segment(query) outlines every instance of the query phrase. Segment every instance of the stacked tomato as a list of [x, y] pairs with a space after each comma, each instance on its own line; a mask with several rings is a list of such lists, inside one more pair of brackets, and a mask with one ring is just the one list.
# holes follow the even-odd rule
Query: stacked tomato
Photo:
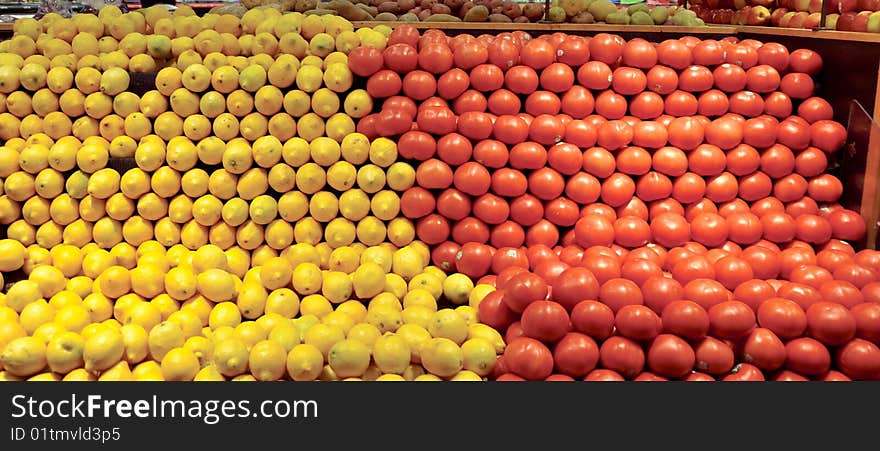
[[366, 89], [378, 101], [376, 111], [359, 122], [358, 129], [367, 135], [396, 137], [400, 156], [417, 162], [416, 185], [401, 196], [401, 213], [416, 221], [418, 238], [433, 246], [433, 263], [494, 284], [497, 289], [480, 304], [480, 319], [505, 332], [510, 346], [499, 365], [501, 378], [668, 378], [725, 379], [880, 378], [880, 253], [851, 247], [866, 234], [862, 216], [837, 204], [844, 187], [829, 171], [846, 137], [846, 129], [834, 120], [830, 104], [813, 94], [822, 59], [807, 48], [791, 51], [779, 44], [729, 38], [719, 41], [685, 37], [656, 43], [601, 33], [591, 38], [558, 33], [534, 38], [521, 32], [477, 36], [446, 34], [403, 26], [396, 28], [383, 51], [363, 46], [349, 54], [352, 71], [367, 78]]

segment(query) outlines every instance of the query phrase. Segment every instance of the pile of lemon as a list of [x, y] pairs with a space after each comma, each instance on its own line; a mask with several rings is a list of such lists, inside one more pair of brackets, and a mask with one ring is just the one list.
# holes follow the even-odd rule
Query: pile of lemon
[[[74, 15], [70, 20], [54, 14], [16, 21], [13, 39], [0, 43], [0, 219], [7, 237], [0, 241], [0, 276], [19, 270], [26, 276], [0, 292], [0, 380], [481, 380], [491, 373], [505, 343], [499, 333], [477, 321], [477, 305], [491, 288], [431, 266], [429, 248], [415, 239], [414, 224], [400, 216], [400, 193], [414, 185], [415, 170], [399, 160], [395, 142], [382, 138], [371, 141], [356, 131], [356, 120], [373, 110], [367, 92], [355, 88], [346, 53], [361, 44], [384, 48], [390, 28], [358, 29], [340, 17], [284, 14], [268, 7], [251, 10], [243, 17], [194, 14], [184, 6], [171, 13], [160, 6], [124, 14], [111, 5], [96, 15]], [[155, 74], [155, 85], [141, 95], [131, 92], [137, 72]]]

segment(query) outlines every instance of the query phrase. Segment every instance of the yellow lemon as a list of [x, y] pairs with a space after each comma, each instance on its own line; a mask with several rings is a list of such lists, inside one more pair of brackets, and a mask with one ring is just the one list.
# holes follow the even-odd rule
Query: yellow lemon
[[108, 369], [120, 361], [124, 353], [124, 346], [122, 334], [116, 329], [106, 327], [96, 331], [85, 339], [83, 351], [83, 357], [85, 364], [85, 369], [93, 372], [98, 371], [103, 371]]
[[280, 379], [285, 374], [287, 359], [287, 352], [283, 346], [277, 342], [272, 340], [262, 340], [254, 345], [250, 351], [248, 363], [251, 372], [257, 380], [264, 381], [272, 381]]
[[162, 373], [165, 380], [170, 381], [191, 381], [200, 369], [199, 361], [192, 351], [185, 348], [175, 348], [166, 353], [161, 362]]
[[461, 348], [454, 342], [446, 338], [435, 338], [429, 340], [422, 345], [420, 349], [420, 356], [422, 365], [431, 373], [439, 377], [444, 378], [451, 377], [463, 369], [463, 354]]
[[296, 381], [311, 381], [317, 379], [323, 370], [324, 364], [324, 357], [320, 349], [313, 345], [307, 344], [300, 344], [291, 349], [287, 355], [286, 368], [289, 376]]
[[330, 366], [338, 377], [356, 377], [362, 375], [370, 365], [370, 349], [361, 341], [344, 339], [336, 343], [330, 348], [327, 359]]
[[411, 355], [408, 343], [402, 337], [395, 335], [385, 335], [376, 339], [372, 348], [372, 356], [376, 365], [383, 373], [390, 374], [402, 374], [410, 364], [411, 359]]

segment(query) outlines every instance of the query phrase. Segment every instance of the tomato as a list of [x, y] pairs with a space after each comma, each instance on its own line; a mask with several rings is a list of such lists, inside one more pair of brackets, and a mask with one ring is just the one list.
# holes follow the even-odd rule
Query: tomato
[[453, 173], [451, 169], [445, 162], [432, 158], [421, 163], [416, 170], [416, 181], [419, 186], [429, 189], [441, 189], [449, 187], [452, 183], [453, 179]]
[[509, 247], [519, 247], [523, 245], [525, 241], [525, 232], [520, 225], [512, 221], [505, 221], [493, 227], [490, 236], [490, 244], [494, 247], [498, 248]]
[[615, 325], [618, 335], [635, 340], [644, 341], [651, 340], [659, 334], [662, 330], [662, 323], [659, 316], [650, 309], [642, 305], [625, 305], [617, 313], [615, 317]]
[[599, 359], [599, 347], [593, 339], [587, 335], [576, 332], [570, 332], [560, 339], [554, 348], [553, 355], [557, 371], [573, 377], [582, 377], [593, 371], [597, 364]]
[[710, 374], [717, 375], [728, 373], [733, 368], [735, 356], [733, 350], [729, 345], [722, 341], [712, 337], [706, 337], [697, 344], [695, 348], [695, 360], [694, 369], [706, 372]]
[[831, 226], [835, 238], [843, 240], [858, 241], [864, 237], [866, 230], [865, 222], [861, 215], [851, 210], [842, 209], [833, 212], [829, 214], [827, 219]]
[[[663, 276], [663, 271], [660, 265], [654, 261], [638, 257], [633, 257], [632, 253], [627, 256], [621, 267], [621, 276], [626, 279], [631, 280], [640, 286], [649, 278], [657, 276]], [[647, 252], [653, 254], [653, 251], [647, 250]], [[646, 249], [643, 247], [640, 249]]]
[[626, 380], [620, 374], [615, 371], [606, 369], [597, 369], [592, 371], [584, 377], [584, 381], [602, 382], [615, 381], [620, 382]]
[[571, 266], [557, 258], [552, 260], [545, 261], [537, 265], [534, 269], [535, 274], [536, 274], [542, 278], [550, 285], [554, 283], [560, 274]]
[[880, 379], [880, 349], [874, 344], [863, 339], [855, 338], [837, 351], [835, 358], [838, 368], [845, 374], [855, 380], [876, 380]]
[[615, 69], [612, 75], [612, 89], [616, 92], [623, 95], [633, 95], [638, 93], [644, 91], [647, 85], [647, 78], [644, 72], [639, 69], [630, 67], [620, 67]]
[[472, 146], [470, 140], [463, 136], [457, 133], [451, 133], [440, 138], [437, 142], [437, 156], [446, 163], [452, 166], [459, 166], [470, 160], [472, 152]]
[[361, 77], [369, 77], [383, 68], [384, 64], [384, 59], [381, 51], [375, 47], [365, 46], [358, 46], [349, 53], [349, 61], [355, 67], [351, 69], [352, 73]]
[[454, 66], [464, 70], [468, 70], [488, 61], [488, 51], [487, 47], [478, 41], [474, 41], [460, 45], [454, 48], [453, 57]]
[[825, 100], [819, 97], [810, 97], [802, 102], [798, 107], [797, 114], [811, 124], [821, 120], [831, 120], [833, 117], [833, 110], [830, 104]]
[[579, 172], [570, 177], [565, 187], [565, 195], [572, 200], [583, 205], [592, 203], [598, 200], [600, 194], [601, 186], [600, 182], [593, 176], [584, 172]]
[[711, 122], [705, 129], [705, 138], [707, 142], [725, 150], [733, 149], [740, 144], [743, 138], [743, 132], [744, 126], [742, 122], [729, 117], [721, 117]]
[[496, 39], [487, 46], [489, 55], [489, 63], [498, 67], [503, 70], [507, 70], [515, 65], [519, 64], [521, 58], [520, 51], [517, 44], [508, 39]]
[[627, 175], [620, 173], [614, 173], [602, 183], [601, 192], [601, 198], [603, 202], [612, 207], [617, 207], [625, 204], [630, 201], [635, 193], [636, 187], [632, 179]]
[[704, 138], [704, 127], [695, 119], [691, 117], [680, 117], [673, 120], [668, 127], [669, 143], [684, 150], [690, 150], [694, 149], [702, 143]]
[[[776, 140], [776, 133], [778, 126], [778, 122], [773, 118], [766, 116], [760, 116], [756, 118], [751, 118], [746, 121], [743, 127], [743, 142], [748, 145], [763, 148], [772, 146]], [[755, 155], [748, 161], [759, 164], [759, 157]], [[736, 174], [740, 176], [745, 174]]]
[[553, 301], [538, 300], [529, 304], [523, 311], [521, 322], [525, 336], [526, 336], [550, 343], [555, 342], [571, 331], [571, 324], [568, 314], [563, 306]]
[[593, 300], [585, 300], [576, 304], [571, 312], [571, 321], [573, 329], [578, 332], [585, 334], [597, 340], [601, 341], [606, 339], [612, 335], [615, 320], [613, 311], [606, 305]]
[[765, 300], [759, 307], [757, 311], [758, 324], [762, 327], [769, 329], [781, 338], [786, 339], [798, 338], [803, 334], [807, 327], [807, 317], [803, 309], [795, 302], [787, 299], [775, 297]]
[[822, 300], [820, 292], [812, 287], [806, 285], [795, 283], [788, 283], [781, 286], [777, 289], [777, 296], [786, 299], [793, 301], [797, 304], [804, 310], [808, 309], [813, 303], [818, 302]]
[[[639, 93], [630, 100], [629, 105], [630, 114], [640, 119], [645, 120], [656, 118], [663, 114], [665, 106], [663, 98], [659, 95], [653, 92], [647, 91]], [[659, 137], [652, 137], [646, 134], [643, 138], [652, 138], [652, 140], [659, 140]], [[659, 133], [660, 129], [654, 129]]]
[[784, 243], [790, 241], [795, 238], [796, 232], [796, 223], [788, 214], [776, 212], [770, 212], [765, 214], [760, 218], [763, 230], [763, 237], [768, 240], [777, 243]]
[[548, 221], [557, 226], [562, 227], [569, 227], [575, 225], [579, 218], [579, 208], [577, 204], [571, 200], [564, 197], [559, 197], [546, 203], [545, 208], [545, 215]]
[[493, 132], [495, 138], [504, 143], [509, 145], [519, 143], [525, 141], [529, 132], [529, 125], [519, 117], [510, 115], [501, 115], [495, 120]]
[[473, 213], [475, 217], [488, 224], [493, 225], [497, 225], [506, 221], [509, 215], [509, 207], [506, 201], [499, 197], [489, 193], [480, 196], [473, 201]]
[[729, 101], [726, 95], [718, 90], [714, 89], [701, 94], [698, 98], [698, 108], [697, 113], [704, 116], [711, 117], [720, 116], [728, 112], [729, 106]]
[[765, 371], [772, 371], [780, 368], [786, 360], [786, 350], [785, 346], [782, 342], [773, 332], [768, 329], [762, 328], [755, 328], [743, 344], [743, 360], [748, 363], [752, 364]]
[[504, 331], [516, 320], [516, 316], [514, 312], [509, 309], [504, 301], [505, 293], [504, 289], [498, 289], [487, 294], [478, 305], [478, 317], [481, 322], [499, 331]]
[[527, 141], [514, 145], [509, 152], [510, 166], [515, 169], [540, 169], [544, 167], [547, 162], [548, 157], [547, 152], [543, 146], [535, 142]]
[[813, 80], [809, 75], [803, 73], [793, 72], [785, 75], [781, 80], [779, 87], [784, 94], [796, 99], [805, 99], [810, 97], [813, 95], [815, 88]]
[[728, 238], [728, 225], [726, 219], [715, 213], [703, 213], [696, 216], [691, 222], [691, 236], [693, 240], [711, 247], [720, 245]]
[[694, 368], [696, 359], [695, 352], [687, 342], [677, 336], [669, 334], [661, 334], [654, 339], [650, 346], [647, 356], [648, 367], [654, 372], [660, 375], [672, 378], [679, 378], [683, 377]]
[[645, 355], [641, 347], [635, 342], [623, 337], [615, 336], [606, 340], [600, 347], [600, 363], [602, 367], [616, 372], [627, 378], [633, 378], [641, 372], [644, 367], [645, 361]]
[[471, 69], [470, 76], [471, 86], [476, 90], [483, 92], [491, 92], [499, 89], [503, 86], [504, 80], [504, 73], [498, 66], [491, 64], [480, 64]]
[[[597, 299], [599, 294], [599, 283], [594, 275], [588, 269], [581, 267], [573, 266], [561, 272], [552, 285], [552, 299], [557, 302], [568, 310], [572, 312], [581, 301]], [[580, 330], [591, 335], [589, 331]]]
[[831, 364], [831, 356], [826, 346], [814, 339], [805, 337], [789, 341], [785, 346], [786, 358], [785, 367], [793, 371], [810, 376], [819, 376], [828, 372]]
[[650, 227], [643, 219], [633, 216], [624, 216], [617, 219], [613, 225], [616, 243], [622, 246], [632, 248], [642, 246], [648, 243], [651, 237], [651, 231]]
[[622, 308], [627, 305], [639, 305], [643, 304], [643, 300], [640, 287], [630, 280], [619, 278], [613, 278], [606, 281], [601, 285], [598, 298], [600, 301], [607, 305], [616, 313]]
[[755, 243], [761, 238], [763, 230], [760, 219], [751, 212], [732, 214], [726, 218], [728, 229], [728, 238], [738, 244], [746, 245]]
[[732, 381], [743, 382], [752, 381], [756, 382], [765, 380], [763, 373], [756, 366], [746, 363], [739, 363], [732, 369], [728, 375], [724, 376], [721, 380], [726, 381]]
[[[452, 108], [455, 113], [459, 115], [462, 115], [469, 112], [479, 112], [481, 113], [486, 111], [488, 104], [486, 97], [480, 92], [472, 89], [468, 89], [459, 95], [454, 99]], [[452, 89], [451, 87], [447, 87], [444, 89]], [[463, 124], [459, 124], [460, 128]], [[493, 119], [490, 115], [490, 119]]]
[[598, 33], [589, 42], [589, 52], [592, 60], [599, 61], [610, 65], [618, 62], [623, 53], [626, 41], [619, 36], [605, 33]]
[[757, 279], [753, 279], [742, 283], [734, 289], [734, 299], [746, 303], [752, 310], [756, 310], [764, 300], [777, 296], [776, 290], [770, 284], [763, 280]]
[[450, 232], [450, 225], [447, 219], [442, 216], [435, 214], [430, 214], [419, 220], [416, 225], [416, 233], [420, 240], [430, 245], [438, 244], [444, 242], [448, 239]]
[[856, 337], [864, 339], [876, 344], [880, 342], [880, 305], [875, 302], [865, 302], [852, 307], [850, 311], [856, 322]]
[[468, 242], [463, 244], [461, 249], [456, 258], [456, 270], [473, 278], [477, 278], [487, 273], [491, 265], [492, 254], [492, 249], [487, 245], [474, 242]]
[[628, 107], [626, 98], [619, 94], [618, 94], [611, 90], [606, 90], [599, 94], [595, 100], [595, 110], [597, 114], [610, 120], [617, 120], [623, 118], [626, 114]]
[[546, 282], [536, 274], [530, 273], [520, 273], [511, 278], [505, 289], [504, 302], [511, 310], [517, 313], [522, 313], [529, 304], [535, 301], [546, 299], [548, 292], [548, 286]]
[[802, 72], [811, 75], [817, 74], [822, 69], [822, 59], [820, 55], [813, 50], [805, 49], [799, 49], [791, 52], [789, 66], [790, 70], [797, 72]]
[[835, 121], [829, 120], [819, 120], [810, 125], [809, 129], [811, 137], [811, 145], [820, 149], [828, 153], [832, 153], [840, 149], [846, 141], [847, 137], [847, 133], [843, 125]]
[[465, 218], [471, 211], [471, 202], [470, 198], [459, 191], [455, 189], [447, 189], [438, 196], [436, 202], [438, 212], [445, 217], [452, 220], [460, 220]]
[[541, 168], [529, 175], [528, 180], [529, 191], [534, 195], [540, 199], [547, 200], [558, 198], [563, 192], [565, 188], [565, 182], [561, 175], [556, 171], [550, 168]]
[[779, 72], [774, 68], [768, 65], [757, 65], [748, 69], [747, 74], [747, 89], [760, 93], [768, 93], [774, 91], [779, 87], [781, 78]]
[[591, 90], [603, 90], [607, 89], [611, 86], [612, 78], [612, 72], [608, 65], [599, 61], [590, 61], [580, 67], [577, 74], [578, 83]]
[[436, 205], [433, 195], [426, 189], [419, 187], [413, 187], [404, 192], [400, 199], [400, 208], [405, 217], [414, 219], [423, 217], [433, 212]]
[[504, 247], [497, 249], [492, 258], [491, 272], [498, 274], [504, 270], [511, 267], [528, 269], [528, 258], [523, 250], [511, 247]]
[[840, 304], [832, 302], [823, 302], [813, 303], [807, 310], [807, 333], [827, 346], [837, 346], [842, 345], [854, 338], [856, 334], [857, 326], [856, 320], [854, 316], [847, 308]]
[[540, 200], [530, 194], [526, 194], [513, 200], [510, 204], [510, 218], [522, 226], [530, 226], [536, 224], [543, 218], [544, 212], [543, 206]]
[[605, 283], [610, 280], [620, 277], [620, 265], [616, 257], [612, 257], [607, 255], [601, 255], [589, 257], [589, 259], [586, 253], [581, 264], [593, 273], [600, 285]]
[[664, 101], [664, 112], [676, 118], [695, 115], [697, 113], [699, 106], [699, 100], [692, 94], [685, 91], [676, 90], [676, 91], [668, 95]]
[[710, 321], [710, 334], [716, 337], [724, 339], [736, 340], [747, 336], [754, 328], [756, 324], [755, 319], [755, 315], [751, 308], [743, 302], [733, 300], [731, 301], [725, 301], [715, 305], [708, 310]]
[[539, 82], [539, 78], [537, 72], [529, 66], [520, 65], [510, 68], [505, 75], [505, 87], [511, 91], [518, 94], [530, 94], [537, 89]]
[[729, 256], [720, 259], [715, 263], [714, 268], [717, 280], [729, 290], [735, 290], [741, 284], [754, 278], [754, 273], [751, 267], [747, 261], [737, 257]]
[[656, 65], [658, 56], [654, 44], [640, 38], [635, 38], [626, 42], [622, 54], [622, 63], [627, 66], [645, 69], [650, 69]]
[[490, 112], [496, 115], [515, 115], [521, 110], [521, 101], [517, 95], [505, 89], [499, 89], [492, 92], [487, 101], [487, 107]]
[[454, 173], [453, 180], [455, 188], [466, 194], [474, 196], [480, 196], [487, 193], [491, 185], [491, 176], [486, 168], [482, 164], [471, 161], [465, 163], [457, 168]]
[[520, 337], [511, 341], [505, 349], [504, 356], [507, 365], [512, 372], [528, 380], [541, 380], [546, 378], [552, 373], [554, 364], [553, 356], [549, 349], [539, 341], [526, 337]]
[[[636, 197], [633, 197], [623, 205], [619, 206], [615, 210], [616, 216], [619, 218], [630, 216], [643, 220], [649, 219], [649, 211], [647, 206], [643, 201]], [[620, 246], [620, 250], [627, 249]]]
[[804, 121], [793, 120], [794, 116], [780, 122], [777, 131], [777, 141], [793, 150], [800, 150], [805, 149], [810, 146], [810, 139], [811, 137], [810, 126]]
[[729, 96], [729, 112], [741, 115], [750, 118], [759, 116], [764, 112], [765, 104], [764, 100], [756, 93], [749, 91], [739, 91]]
[[692, 49], [694, 64], [697, 64], [707, 66], [715, 66], [723, 63], [725, 55], [725, 50], [721, 43], [712, 39], [705, 39], [696, 44]]
[[693, 61], [693, 56], [690, 48], [679, 40], [673, 39], [668, 39], [657, 45], [658, 62], [663, 65], [680, 70], [685, 68], [691, 65]]
[[565, 92], [572, 88], [575, 80], [575, 74], [570, 65], [560, 63], [553, 63], [543, 69], [540, 76], [540, 84], [542, 88], [549, 91], [558, 93]]
[[415, 100], [424, 100], [434, 95], [437, 88], [437, 82], [432, 74], [420, 70], [416, 70], [406, 74], [403, 80], [403, 91], [406, 96]]
[[566, 127], [562, 122], [559, 117], [547, 114], [540, 114], [531, 123], [529, 129], [529, 138], [532, 140], [544, 145], [550, 145], [555, 144], [562, 140], [565, 133]]
[[522, 63], [536, 70], [542, 69], [553, 63], [556, 59], [556, 50], [552, 44], [546, 40], [540, 39], [533, 39], [524, 45], [520, 52], [520, 56]]
[[383, 52], [384, 66], [389, 69], [400, 74], [406, 74], [412, 72], [417, 68], [419, 60], [419, 53], [414, 47], [408, 44], [400, 43], [387, 46]]

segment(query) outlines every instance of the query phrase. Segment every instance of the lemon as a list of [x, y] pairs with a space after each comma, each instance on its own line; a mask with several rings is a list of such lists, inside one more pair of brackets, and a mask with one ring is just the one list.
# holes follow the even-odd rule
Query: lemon
[[287, 353], [282, 345], [272, 340], [262, 340], [254, 345], [251, 349], [248, 362], [250, 371], [258, 381], [272, 381], [280, 379], [284, 374], [286, 369]]
[[420, 273], [421, 273], [425, 266], [422, 256], [413, 248], [408, 246], [399, 249], [393, 253], [392, 260], [392, 271], [408, 281]]
[[130, 381], [134, 380], [134, 376], [128, 363], [124, 361], [119, 361], [111, 367], [102, 372], [97, 381]]
[[23, 266], [26, 253], [25, 247], [17, 241], [10, 239], [2, 239], [0, 242], [0, 272], [11, 272], [19, 269]]
[[421, 354], [420, 352], [422, 345], [432, 339], [430, 333], [423, 327], [417, 324], [404, 324], [396, 331], [396, 335], [401, 337], [408, 343], [411, 353], [411, 359], [413, 363], [417, 363], [421, 362]]
[[205, 366], [200, 370], [193, 379], [193, 381], [202, 382], [217, 381], [217, 382], [226, 380], [225, 378], [218, 370], [213, 364]]
[[432, 336], [447, 338], [458, 344], [462, 343], [467, 339], [468, 333], [468, 325], [464, 318], [458, 313], [451, 309], [441, 309], [434, 314], [428, 329]]
[[91, 293], [83, 299], [82, 304], [88, 311], [93, 322], [103, 321], [112, 317], [113, 315], [113, 303], [105, 295], [98, 293]]
[[171, 350], [161, 359], [161, 368], [164, 379], [168, 381], [191, 381], [200, 369], [198, 358], [194, 354], [193, 352], [185, 348], [178, 347]]
[[21, 325], [14, 321], [4, 321], [0, 323], [0, 346], [5, 347], [7, 344], [15, 339], [26, 336], [28, 334]]
[[318, 378], [323, 370], [324, 364], [324, 357], [318, 348], [309, 344], [299, 344], [288, 352], [286, 364], [286, 368], [289, 375], [294, 381], [312, 381]]
[[405, 324], [415, 324], [425, 328], [430, 326], [431, 319], [436, 311], [435, 310], [423, 305], [411, 305], [404, 308], [400, 315]]
[[231, 302], [222, 302], [216, 304], [211, 311], [209, 319], [209, 326], [215, 330], [224, 326], [235, 327], [241, 323], [241, 314], [236, 304]]
[[300, 331], [292, 321], [284, 321], [276, 325], [269, 333], [268, 339], [282, 346], [287, 354], [288, 352], [301, 343]]
[[[149, 360], [136, 365], [131, 371], [131, 375], [135, 381], [165, 381], [161, 367], [159, 362]], [[127, 364], [132, 365], [128, 362], [124, 362]]]
[[84, 341], [82, 337], [73, 332], [64, 332], [57, 335], [51, 339], [46, 347], [46, 361], [51, 371], [61, 374], [66, 374], [77, 368], [81, 368], [84, 364], [83, 357]]
[[361, 376], [369, 366], [370, 362], [370, 348], [360, 341], [344, 339], [334, 344], [329, 351], [327, 360], [335, 375], [340, 378]]
[[496, 349], [492, 343], [485, 338], [471, 338], [462, 344], [461, 349], [463, 360], [463, 368], [473, 372], [480, 376], [484, 377], [490, 374], [494, 368], [497, 360]]
[[371, 262], [366, 262], [357, 267], [351, 277], [352, 285], [355, 296], [361, 299], [371, 298], [382, 292], [385, 286], [385, 273], [382, 267], [375, 263]]
[[57, 310], [55, 313], [53, 321], [63, 326], [66, 330], [78, 333], [82, 331], [91, 321], [91, 316], [89, 310], [82, 305], [66, 305]]
[[213, 364], [219, 373], [227, 377], [233, 377], [244, 373], [247, 369], [249, 357], [249, 352], [244, 342], [237, 338], [228, 338], [215, 343], [213, 354]]
[[[359, 221], [365, 218], [370, 212], [370, 200], [366, 193], [359, 189], [351, 189], [348, 187], [335, 187], [333, 188], [342, 191], [339, 201], [339, 211], [344, 218], [353, 221]], [[348, 163], [340, 162], [329, 169], [328, 174], [328, 180], [332, 187], [334, 179], [337, 180], [332, 172], [336, 165], [341, 164], [348, 165]]]
[[337, 326], [328, 324], [316, 324], [305, 331], [303, 338], [303, 343], [314, 346], [326, 357], [333, 346], [337, 343], [345, 339], [345, 334], [341, 328]]
[[105, 327], [96, 331], [92, 334], [85, 338], [83, 350], [83, 359], [85, 363], [85, 368], [91, 372], [107, 370], [118, 362], [123, 356], [125, 348], [122, 335], [120, 331], [109, 327]]
[[411, 354], [409, 346], [405, 339], [396, 335], [384, 335], [375, 340], [372, 350], [372, 356], [377, 366], [383, 373], [390, 374], [401, 374], [406, 370], [410, 363], [411, 359]]
[[416, 288], [411, 290], [404, 296], [403, 303], [404, 308], [412, 306], [423, 306], [433, 311], [437, 311], [437, 298], [429, 290], [422, 288]]
[[145, 328], [137, 324], [125, 324], [120, 329], [124, 347], [124, 353], [123, 357], [125, 361], [131, 364], [136, 364], [142, 361], [148, 357], [150, 352], [149, 345], [149, 334]]
[[234, 279], [229, 273], [221, 269], [212, 268], [200, 273], [197, 277], [197, 287], [200, 294], [215, 302], [220, 302], [230, 300], [235, 296]]
[[421, 363], [430, 373], [442, 378], [449, 378], [463, 369], [463, 354], [461, 348], [454, 342], [446, 338], [440, 338], [433, 338], [424, 343], [421, 347], [420, 352]]
[[378, 328], [368, 323], [358, 323], [351, 327], [347, 335], [347, 339], [360, 341], [369, 347], [372, 348], [377, 339], [379, 339], [382, 335]]
[[401, 311], [388, 307], [379, 307], [369, 309], [365, 319], [369, 323], [379, 329], [382, 333], [391, 332], [395, 332], [403, 323]]
[[457, 273], [448, 276], [443, 282], [443, 294], [446, 299], [454, 304], [460, 305], [469, 303], [469, 299], [474, 289], [474, 285], [470, 278], [463, 274]]
[[254, 321], [245, 321], [238, 325], [234, 330], [233, 336], [241, 340], [249, 350], [256, 343], [268, 337], [268, 331], [263, 328], [261, 324]]
[[403, 308], [399, 298], [390, 293], [384, 292], [372, 298], [368, 304], [368, 312], [378, 308], [391, 308], [397, 312], [401, 312]]
[[29, 280], [24, 280], [14, 284], [7, 292], [5, 300], [6, 304], [18, 313], [21, 313], [24, 308], [29, 304], [36, 301], [42, 297], [42, 293], [40, 287], [36, 282]]
[[314, 262], [303, 262], [294, 267], [292, 278], [293, 288], [300, 295], [305, 296], [317, 293], [321, 290], [323, 279], [320, 268]]
[[[373, 100], [365, 90], [361, 89], [357, 89], [348, 93], [343, 104], [343, 111], [352, 118], [362, 118], [369, 114], [373, 108]], [[366, 157], [365, 159], [360, 162], [366, 161]]]
[[249, 319], [255, 319], [259, 317], [264, 313], [266, 301], [268, 295], [265, 288], [261, 285], [256, 283], [245, 283], [242, 287], [240, 292], [237, 297], [236, 304], [243, 317]]
[[331, 303], [336, 304], [342, 303], [350, 298], [353, 291], [351, 279], [346, 273], [338, 271], [329, 271], [324, 274], [321, 290], [322, 295], [328, 299]]
[[97, 379], [94, 375], [90, 373], [83, 368], [78, 368], [71, 371], [65, 375], [62, 379], [63, 381], [68, 382], [78, 381], [82, 382], [91, 381], [96, 381]]
[[161, 361], [164, 356], [172, 349], [182, 346], [185, 341], [184, 335], [180, 326], [175, 322], [165, 320], [150, 330], [148, 339], [150, 354], [154, 360]]
[[487, 284], [477, 284], [471, 291], [468, 296], [468, 305], [476, 309], [478, 309], [480, 303], [490, 292], [495, 291], [495, 287], [491, 285]]

